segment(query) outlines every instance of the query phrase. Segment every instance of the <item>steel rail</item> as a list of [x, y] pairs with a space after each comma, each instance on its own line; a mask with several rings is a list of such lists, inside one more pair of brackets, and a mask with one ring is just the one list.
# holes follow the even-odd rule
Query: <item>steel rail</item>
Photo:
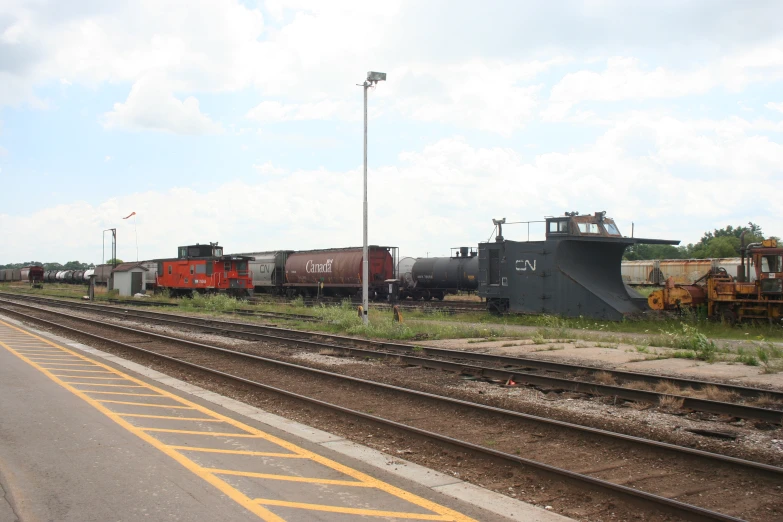
[[[742, 522], [742, 519], [643, 491], [599, 479], [464, 441], [330, 403], [193, 363], [108, 338], [0, 307], [0, 310], [46, 326], [62, 329], [80, 335], [142, 353], [285, 396], [413, 434], [446, 443], [455, 447], [537, 469], [546, 473], [581, 484], [589, 484], [637, 502], [641, 502], [678, 515], [686, 515], [689, 520], [713, 520], [729, 522]], [[118, 326], [102, 324], [88, 319], [72, 317], [58, 312], [36, 309], [41, 311], [96, 324], [162, 339], [210, 349], [245, 356], [250, 355], [221, 348]], [[728, 462], [779, 474], [783, 474], [783, 468], [692, 450], [696, 454], [710, 458], [720, 457]], [[475, 407], [475, 403], [442, 397], [424, 392], [415, 393], [429, 398], [446, 399], [450, 402]], [[349, 378], [354, 381], [376, 385], [402, 392], [412, 392], [407, 389], [355, 378]], [[625, 439], [643, 443], [650, 442], [657, 446], [664, 444], [628, 436], [620, 436]], [[561, 426], [579, 429], [585, 428], [558, 421], [551, 422]], [[507, 413], [517, 413], [492, 407], [482, 407], [493, 411]], [[281, 363], [276, 361], [257, 356], [249, 356], [266, 362]], [[345, 377], [318, 369], [317, 373], [334, 376]], [[589, 429], [609, 436], [618, 435], [602, 430]], [[550, 421], [524, 414], [517, 414], [537, 420]], [[290, 363], [282, 363], [288, 367], [298, 367]], [[674, 446], [675, 452], [684, 449]], [[32, 307], [16, 303], [17, 306]]]
[[[313, 350], [335, 350], [355, 356], [383, 359], [393, 356], [408, 364], [454, 372], [559, 389], [592, 395], [612, 396], [625, 400], [646, 402], [657, 405], [663, 397], [672, 397], [681, 401], [683, 407], [699, 411], [747, 419], [760, 420], [776, 424], [783, 424], [783, 411], [690, 397], [681, 395], [649, 391], [534, 374], [517, 370], [492, 368], [427, 358], [399, 353], [336, 345], [305, 339], [299, 339], [249, 331], [236, 331], [204, 324], [199, 320], [189, 320], [185, 318], [172, 319], [157, 317], [151, 317], [155, 321], [167, 324], [192, 327], [205, 331], [246, 339], [265, 340], [301, 346]], [[124, 312], [110, 310], [101, 310], [105, 313], [113, 314], [124, 318], [133, 317]], [[148, 318], [133, 311], [134, 316]]]
[[[486, 377], [595, 395], [612, 396], [626, 400], [658, 403], [662, 397], [672, 397], [682, 401], [682, 406], [693, 410], [742, 418], [760, 420], [776, 424], [783, 424], [783, 411], [731, 403], [649, 391], [534, 374], [516, 369], [499, 369], [425, 358], [406, 354], [417, 349], [408, 345], [380, 343], [383, 348], [393, 347], [391, 352], [364, 349], [250, 331], [228, 330], [226, 326], [289, 332], [293, 331], [270, 327], [218, 321], [212, 321], [223, 325], [219, 327], [206, 325], [202, 319], [194, 320], [182, 316], [152, 312], [141, 312], [133, 310], [132, 314], [164, 323], [188, 326], [233, 337], [269, 340], [289, 344], [295, 344], [311, 349], [330, 349], [364, 357], [385, 358], [393, 354], [408, 364]], [[103, 312], [129, 318], [128, 311], [119, 311], [101, 306]], [[466, 352], [445, 349], [449, 357], [463, 359]], [[509, 360], [518, 364], [521, 359], [489, 356], [488, 361]], [[399, 346], [412, 349], [401, 354], [393, 349]], [[75, 305], [79, 308], [95, 310], [96, 305]], [[355, 344], [357, 339], [340, 337], [344, 341], [350, 341]], [[443, 349], [433, 349], [437, 354], [442, 356]], [[755, 390], [758, 397], [759, 390], [746, 387], [743, 391]], [[467, 355], [487, 355], [468, 351]], [[722, 385], [699, 382], [704, 385], [723, 386]], [[731, 390], [742, 387], [726, 386]], [[638, 375], [630, 372], [620, 372], [624, 374]], [[684, 384], [692, 381], [681, 380]], [[164, 315], [173, 319], [160, 317]], [[594, 369], [598, 371], [612, 371]]]
[[[636, 381], [657, 384], [664, 381], [683, 387], [692, 387], [698, 389], [711, 386], [745, 397], [756, 398], [762, 394], [767, 395], [774, 399], [783, 401], [783, 392], [750, 387], [642, 373], [555, 362], [522, 357], [513, 357], [500, 355], [383, 341], [370, 340], [317, 332], [306, 332], [270, 326], [198, 318], [200, 321], [224, 324], [232, 328], [248, 328], [301, 335], [315, 336], [336, 341], [373, 347], [386, 350], [417, 353], [450, 358], [487, 362], [514, 367], [518, 369], [530, 368], [561, 373], [575, 373], [580, 371], [599, 372], [607, 373], [620, 380]], [[86, 309], [98, 307], [107, 310], [117, 309], [99, 304], [89, 304], [58, 300], [20, 294], [0, 294], [4, 296], [21, 297], [26, 299], [65, 304]], [[133, 310], [137, 314], [147, 314], [147, 318], [164, 317], [185, 318], [185, 316], [163, 312], [156, 312]]]
[[[541, 423], [615, 439], [691, 455], [778, 474], [783, 474], [783, 467], [774, 466], [758, 462], [746, 460], [696, 449], [600, 429], [542, 417], [431, 393], [355, 377], [252, 354], [142, 330], [75, 316], [18, 303], [9, 304], [84, 322], [99, 327], [106, 327], [133, 334], [137, 334], [155, 339], [182, 344], [188, 346], [259, 361], [275, 365], [375, 387], [395, 391], [488, 412], [501, 414], [514, 418]], [[0, 309], [23, 315], [19, 312], [0, 307]]]

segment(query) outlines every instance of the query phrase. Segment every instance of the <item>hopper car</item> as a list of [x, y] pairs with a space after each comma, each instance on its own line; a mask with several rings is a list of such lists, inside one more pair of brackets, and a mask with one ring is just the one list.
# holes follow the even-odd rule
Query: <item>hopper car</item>
[[[285, 283], [282, 285], [287, 296], [301, 295], [310, 296], [323, 295], [336, 297], [362, 295], [363, 251], [361, 247], [290, 252], [285, 258]], [[385, 281], [395, 278], [396, 247], [368, 246], [368, 294], [370, 299], [385, 298], [389, 292]]]

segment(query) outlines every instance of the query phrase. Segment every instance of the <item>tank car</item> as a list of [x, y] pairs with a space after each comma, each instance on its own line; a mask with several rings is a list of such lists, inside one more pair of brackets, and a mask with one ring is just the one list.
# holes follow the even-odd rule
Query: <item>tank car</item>
[[[362, 291], [363, 251], [361, 247], [336, 249], [300, 251], [289, 254], [285, 264], [286, 281], [284, 285], [286, 294], [290, 296], [299, 295], [311, 296], [322, 295], [338, 297], [360, 295]], [[395, 267], [396, 247], [373, 246], [368, 249], [368, 263], [369, 267], [368, 290], [370, 298], [384, 298], [389, 293], [384, 281], [395, 278]]]
[[410, 267], [409, 275], [401, 276], [402, 281], [400, 293], [400, 298], [404, 299], [409, 297], [415, 300], [421, 299], [428, 300], [435, 298], [442, 301], [447, 294], [455, 294], [460, 291], [474, 292], [478, 287], [478, 260], [476, 248], [462, 247], [452, 249], [451, 257], [417, 258]]
[[151, 290], [156, 288], [157, 280], [157, 274], [158, 262], [154, 260], [140, 262], [142, 266], [147, 270], [144, 273], [144, 281], [146, 289]]
[[195, 292], [202, 293], [225, 293], [238, 297], [253, 295], [253, 283], [248, 264], [252, 257], [246, 256], [223, 255], [223, 248], [214, 243], [178, 247], [178, 258], [157, 260], [157, 273], [156, 284], [159, 289], [166, 290], [175, 295], [191, 295]]
[[94, 275], [95, 271], [94, 269], [87, 269], [89, 270], [85, 270], [83, 275], [83, 279], [85, 283], [89, 283], [90, 277]]

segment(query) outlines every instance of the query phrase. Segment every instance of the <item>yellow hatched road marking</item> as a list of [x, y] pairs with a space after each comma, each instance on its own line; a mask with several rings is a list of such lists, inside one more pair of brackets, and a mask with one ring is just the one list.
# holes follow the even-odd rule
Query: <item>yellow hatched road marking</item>
[[[105, 370], [83, 370], [64, 368], [49, 368], [41, 366], [36, 363], [41, 369], [60, 371], [72, 372], [87, 373], [112, 373]], [[71, 377], [77, 377], [76, 375]], [[29, 361], [32, 362], [34, 361]]]
[[267, 499], [254, 499], [258, 504], [274, 506], [288, 507], [318, 511], [369, 516], [390, 517], [406, 519], [446, 521], [454, 519], [447, 516], [441, 515], [433, 515], [402, 512], [374, 510], [369, 509], [351, 508], [326, 505], [314, 504]]
[[177, 420], [190, 421], [213, 422], [224, 422], [218, 419], [190, 417], [166, 416], [158, 415], [144, 414], [126, 413], [117, 413], [123, 417], [131, 417], [161, 419]]
[[103, 394], [120, 395], [127, 396], [148, 397], [164, 397], [158, 394], [148, 394], [125, 392], [102, 391], [82, 390], [86, 393], [93, 394]]
[[[83, 376], [69, 375], [51, 374], [52, 376], [57, 377], [76, 378], [83, 379], [106, 380], [128, 380], [123, 377], [99, 377]], [[73, 384], [71, 383], [66, 383], [67, 384]]]
[[[78, 359], [74, 360], [74, 358], [70, 356], [70, 360], [75, 361], [71, 363], [65, 362], [64, 358], [52, 361], [46, 362], [40, 362], [41, 365], [60, 364], [63, 366], [85, 366], [96, 367], [96, 365], [86, 361], [78, 362]], [[36, 359], [30, 358], [31, 361]]]
[[[144, 403], [123, 401], [119, 401], [104, 399], [93, 399], [95, 402], [102, 403], [118, 404], [151, 407], [163, 408], [182, 409], [186, 409], [191, 410], [195, 408], [187, 406], [165, 405], [149, 403]], [[90, 393], [88, 392], [81, 392], [84, 393]]]
[[174, 449], [189, 451], [215, 453], [230, 454], [254, 456], [279, 457], [282, 458], [303, 459], [308, 457], [299, 454], [287, 453], [263, 452], [244, 450], [232, 450], [184, 446], [169, 446]]
[[[248, 497], [215, 475], [205, 471], [202, 467], [183, 455], [173, 450], [157, 439], [139, 429], [96, 400], [58, 378], [46, 369], [41, 367], [36, 363], [17, 353], [8, 345], [0, 340], [0, 345], [26, 362], [44, 373], [54, 381], [70, 391], [103, 413], [113, 421], [170, 457], [198, 476], [212, 485], [233, 500], [266, 522], [286, 522], [282, 518], [254, 502]], [[68, 352], [68, 350], [34, 334], [27, 333], [31, 336]], [[141, 385], [145, 384], [144, 382], [122, 374], [113, 370], [118, 374]], [[0, 320], [0, 324], [24, 333], [24, 331]], [[157, 391], [163, 391], [151, 386], [148, 387]], [[112, 367], [98, 363], [108, 369]]]
[[96, 386], [113, 387], [136, 388], [145, 388], [145, 387], [138, 385], [115, 384], [99, 383], [74, 382], [73, 382], [67, 383], [72, 385], [89, 386]]
[[[117, 423], [168, 455], [187, 468], [263, 519], [271, 521], [283, 521], [280, 517], [260, 505], [273, 505], [350, 514], [363, 514], [371, 516], [393, 516], [399, 518], [426, 520], [445, 520], [463, 522], [474, 521], [470, 517], [391, 485], [359, 471], [300, 447], [292, 443], [231, 418], [123, 373], [103, 363], [92, 361], [97, 365], [126, 380], [142, 385], [185, 406], [176, 406], [93, 399], [83, 391], [73, 387], [47, 369], [28, 359], [0, 340], [0, 345], [43, 372], [56, 382], [98, 409]], [[252, 500], [210, 472], [167, 445], [127, 421], [119, 414], [105, 407], [102, 403], [125, 404], [163, 408], [192, 409], [212, 417], [283, 448], [302, 458], [306, 458], [365, 483], [369, 486], [438, 514], [426, 515], [413, 513], [367, 510], [263, 499]], [[0, 324], [30, 336], [65, 352], [90, 360], [53, 342], [4, 322], [0, 320]], [[242, 436], [235, 434], [225, 434], [232, 437]], [[73, 379], [78, 376], [64, 375]]]
[[139, 428], [148, 432], [156, 432], [173, 433], [197, 435], [216, 436], [230, 437], [251, 438], [260, 438], [260, 436], [255, 434], [245, 433], [216, 432], [193, 431], [162, 428]]
[[372, 486], [360, 481], [356, 481], [329, 479], [302, 477], [287, 475], [271, 474], [212, 468], [205, 468], [210, 472], [223, 475], [242, 476], [267, 479], [306, 483], [311, 483], [348, 486], [361, 487], [368, 488]]

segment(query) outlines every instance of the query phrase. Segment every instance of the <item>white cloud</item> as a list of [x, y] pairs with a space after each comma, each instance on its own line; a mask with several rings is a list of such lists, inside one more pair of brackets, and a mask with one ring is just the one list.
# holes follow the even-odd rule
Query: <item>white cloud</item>
[[783, 113], [783, 102], [779, 103], [776, 103], [770, 102], [766, 104], [765, 103], [765, 107], [772, 110]]
[[783, 79], [783, 41], [777, 40], [746, 51], [735, 53], [701, 67], [683, 70], [668, 69], [660, 66], [650, 71], [642, 66], [639, 59], [631, 57], [611, 57], [606, 62], [606, 68], [602, 71], [583, 70], [566, 74], [551, 90], [548, 107], [542, 114], [545, 120], [556, 121], [564, 119], [574, 106], [587, 101], [611, 102], [616, 101], [674, 98], [705, 93], [717, 87], [735, 91], [740, 90], [750, 83], [763, 81], [767, 82]]
[[[450, 247], [473, 244], [487, 239], [493, 227], [490, 219], [505, 216], [511, 220], [539, 220], [544, 216], [575, 209], [584, 213], [604, 210], [617, 219], [622, 231], [629, 235], [631, 221], [635, 222], [637, 236], [696, 241], [706, 229], [755, 220], [769, 233], [777, 233], [778, 195], [783, 189], [783, 145], [755, 133], [754, 122], [734, 118], [726, 120], [682, 120], [652, 113], [632, 113], [611, 125], [595, 142], [569, 151], [524, 152], [498, 147], [475, 147], [462, 138], [442, 139], [419, 150], [400, 153], [397, 162], [369, 170], [370, 241], [399, 246], [404, 255], [448, 255]], [[208, 189], [181, 187], [124, 196], [93, 205], [81, 202], [67, 204], [26, 215], [0, 215], [0, 229], [5, 230], [4, 245], [20, 259], [96, 258], [101, 229], [121, 225], [120, 258], [135, 257], [131, 228], [119, 219], [132, 207], [137, 212], [140, 250], [143, 258], [169, 256], [179, 244], [219, 240], [230, 252], [283, 248], [300, 249], [358, 245], [361, 241], [362, 188], [360, 167], [341, 171], [327, 169], [289, 170], [267, 161], [252, 166], [260, 175], [251, 182], [230, 181]], [[525, 240], [527, 233], [525, 226], [510, 226], [504, 232], [509, 239]], [[76, 235], [66, 232], [77, 229], [95, 232]], [[531, 229], [533, 240], [541, 235], [535, 224]], [[231, 201], [232, 205], [214, 205], [214, 201]], [[38, 240], [29, 242], [31, 232]]]
[[338, 117], [342, 119], [349, 119], [351, 112], [346, 102], [323, 100], [314, 103], [294, 104], [284, 104], [277, 101], [265, 101], [253, 108], [246, 114], [246, 118], [263, 123], [273, 123], [287, 121], [326, 120]]
[[218, 123], [212, 121], [209, 116], [201, 112], [198, 100], [191, 96], [183, 100], [177, 99], [169, 92], [151, 79], [145, 78], [135, 83], [125, 103], [115, 103], [112, 111], [104, 114], [104, 126], [108, 129], [156, 130], [189, 135], [214, 134], [223, 132], [222, 126]]
[[112, 157], [110, 155], [106, 155], [104, 158], [104, 162], [108, 162], [111, 161]]

